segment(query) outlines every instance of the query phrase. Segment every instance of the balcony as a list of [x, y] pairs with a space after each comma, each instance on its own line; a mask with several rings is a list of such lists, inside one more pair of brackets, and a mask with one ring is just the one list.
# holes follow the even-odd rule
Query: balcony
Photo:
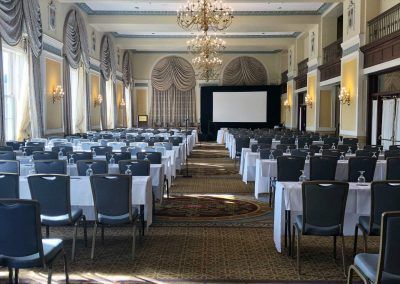
[[296, 85], [296, 89], [298, 89], [303, 88], [307, 86], [307, 79], [308, 67], [307, 62], [308, 64], [308, 58], [298, 63], [298, 74], [296, 78], [295, 79]]
[[341, 38], [336, 41], [323, 48], [323, 64], [319, 68], [321, 72], [321, 81], [323, 81], [340, 76], [341, 70], [341, 65], [342, 47], [341, 49], [342, 38]]
[[362, 47], [361, 50], [364, 54], [364, 67], [366, 68], [392, 60], [400, 57], [400, 4], [397, 5], [386, 11], [368, 22], [368, 44]]

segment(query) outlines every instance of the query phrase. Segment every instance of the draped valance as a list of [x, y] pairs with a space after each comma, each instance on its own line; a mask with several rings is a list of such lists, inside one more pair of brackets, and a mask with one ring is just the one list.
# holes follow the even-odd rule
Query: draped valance
[[4, 39], [7, 44], [14, 46], [18, 44], [21, 39], [24, 26], [25, 25], [28, 36], [30, 47], [35, 57], [39, 57], [43, 48], [42, 39], [42, 26], [40, 8], [39, 4], [37, 0], [0, 0], [0, 34], [2, 39]]
[[222, 85], [231, 86], [248, 86], [267, 85], [267, 73], [265, 68], [261, 62], [255, 58], [246, 56], [242, 56], [232, 60], [225, 68], [223, 74], [222, 81]]
[[103, 76], [106, 80], [110, 79], [111, 78], [115, 83], [116, 77], [116, 68], [115, 55], [114, 46], [111, 37], [108, 35], [104, 35], [101, 41], [100, 54], [100, 70]]
[[80, 62], [82, 58], [82, 60], [86, 70], [90, 68], [88, 40], [87, 32], [84, 19], [81, 15], [76, 9], [72, 9], [67, 14], [64, 26], [64, 39], [63, 52], [70, 66], [75, 69], [79, 67]]
[[173, 56], [169, 56], [160, 60], [153, 69], [151, 77], [152, 83], [153, 88], [159, 91], [168, 91], [173, 85], [178, 90], [183, 92], [191, 90], [195, 87], [196, 83], [195, 73], [193, 67], [188, 61], [181, 57]]
[[123, 79], [123, 83], [125, 88], [130, 86], [132, 82], [132, 74], [131, 67], [130, 56], [129, 51], [125, 51], [123, 56], [122, 69]]

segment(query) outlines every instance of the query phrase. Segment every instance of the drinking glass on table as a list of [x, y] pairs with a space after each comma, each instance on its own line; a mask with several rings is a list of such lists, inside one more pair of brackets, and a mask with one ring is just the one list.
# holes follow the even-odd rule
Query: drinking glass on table
[[60, 148], [59, 152], [58, 153], [58, 158], [60, 161], [63, 157], [63, 152], [64, 148]]
[[352, 154], [352, 151], [351, 146], [348, 146], [348, 151], [347, 152], [348, 154]]
[[377, 158], [376, 152], [373, 152], [373, 156], [371, 157], [376, 158]]
[[274, 160], [274, 158], [273, 151], [270, 151], [269, 158], [270, 160]]
[[360, 175], [358, 178], [357, 186], [358, 185], [365, 185], [366, 181], [366, 180], [363, 174], [366, 172], [364, 171], [359, 171]]
[[332, 143], [332, 147], [330, 148], [335, 149], [336, 149], [336, 147], [335, 143]]
[[320, 146], [319, 153], [322, 154], [323, 152], [323, 146]]
[[28, 175], [35, 175], [36, 173], [35, 167], [33, 163], [29, 171]]
[[307, 180], [307, 179], [304, 173], [304, 170], [301, 170], [301, 174], [299, 178], [299, 182], [303, 182]]
[[126, 165], [127, 168], [125, 172], [125, 175], [132, 175], [132, 172], [130, 168], [131, 168], [131, 165]]
[[92, 156], [93, 158], [96, 157], [96, 153], [94, 149], [92, 149]]
[[310, 152], [307, 152], [306, 160], [310, 160], [311, 157]]
[[94, 172], [93, 173], [92, 164], [88, 164], [88, 169], [86, 171], [86, 176], [92, 176]]
[[68, 161], [70, 165], [73, 165], [74, 163], [74, 159], [73, 154], [70, 154], [69, 157], [70, 157]]
[[291, 146], [287, 146], [286, 153], [287, 154], [291, 154], [290, 147]]
[[340, 160], [345, 160], [345, 156], [344, 153], [346, 152], [341, 152]]
[[115, 165], [115, 154], [112, 154], [111, 158], [110, 159], [109, 163], [113, 165], [114, 163]]

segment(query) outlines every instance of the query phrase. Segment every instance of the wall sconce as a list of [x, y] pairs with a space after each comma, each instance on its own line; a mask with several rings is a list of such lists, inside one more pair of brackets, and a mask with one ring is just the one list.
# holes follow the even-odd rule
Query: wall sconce
[[95, 108], [96, 106], [100, 106], [102, 104], [103, 98], [101, 94], [99, 94], [94, 100], [94, 104]]
[[347, 104], [349, 107], [350, 103], [350, 94], [348, 90], [347, 91], [346, 87], [342, 87], [341, 89], [338, 97], [340, 102], [343, 104]]
[[283, 104], [286, 109], [289, 110], [290, 110], [290, 104], [287, 98], [284, 102], [284, 104]]
[[53, 87], [52, 97], [53, 105], [56, 101], [60, 101], [62, 100], [64, 96], [64, 92], [62, 87], [61, 85], [57, 85], [54, 89]]
[[126, 102], [125, 101], [123, 97], [120, 103], [120, 107], [123, 108], [126, 106]]
[[305, 103], [307, 107], [308, 105], [308, 107], [312, 108], [313, 102], [311, 97], [307, 94], [305, 97]]

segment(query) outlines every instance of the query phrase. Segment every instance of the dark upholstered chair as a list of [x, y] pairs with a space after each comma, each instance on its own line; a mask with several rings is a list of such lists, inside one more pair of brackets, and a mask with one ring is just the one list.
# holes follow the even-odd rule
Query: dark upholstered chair
[[331, 146], [327, 144], [317, 145], [313, 145], [315, 144], [311, 145], [310, 144], [309, 149], [315, 153], [319, 153], [319, 152], [322, 146], [322, 149], [330, 149], [331, 147]]
[[16, 160], [16, 153], [12, 151], [0, 151], [0, 160]]
[[75, 163], [80, 160], [92, 160], [93, 158], [93, 156], [91, 152], [72, 152], [74, 153], [67, 153], [73, 157]]
[[326, 144], [330, 146], [331, 148], [333, 144], [336, 146], [338, 146], [339, 138], [337, 137], [328, 137], [323, 139], [324, 144]]
[[386, 160], [387, 163], [386, 168], [386, 180], [400, 180], [400, 157], [391, 157]]
[[272, 144], [272, 140], [274, 140], [270, 137], [260, 137], [257, 139], [257, 143], [260, 144], [267, 144], [271, 145]]
[[20, 170], [20, 162], [16, 160], [0, 160], [0, 173], [11, 173], [18, 174], [19, 176]]
[[159, 152], [139, 152], [136, 154], [138, 160], [149, 160], [151, 164], [161, 164], [162, 162], [162, 154]]
[[90, 177], [92, 191], [95, 211], [95, 222], [93, 231], [93, 235], [91, 257], [93, 260], [94, 256], [97, 227], [100, 225], [102, 229], [102, 239], [104, 239], [104, 225], [115, 225], [132, 224], [132, 239], [132, 259], [134, 258], [135, 252], [136, 224], [138, 218], [138, 214], [137, 210], [134, 210], [132, 206], [133, 201], [132, 198], [132, 177], [127, 175], [96, 175]]
[[378, 153], [380, 148], [382, 149], [383, 147], [379, 145], [365, 145], [364, 148], [364, 150], [368, 150], [372, 152], [376, 152]]
[[113, 156], [116, 164], [118, 164], [119, 161], [124, 160], [130, 160], [131, 158], [131, 153], [129, 152], [114, 152], [112, 153], [108, 153], [106, 154], [106, 158], [107, 162], [110, 162], [110, 160]]
[[19, 197], [19, 178], [18, 174], [0, 174], [0, 199], [18, 199]]
[[45, 143], [43, 142], [35, 142], [29, 141], [28, 143], [27, 141], [25, 145], [29, 147], [38, 147], [43, 148], [45, 147]]
[[357, 150], [357, 146], [352, 144], [341, 144], [343, 145], [338, 145], [337, 148], [340, 152], [343, 152], [348, 153], [350, 147], [350, 149], [352, 154], [356, 152]]
[[341, 155], [341, 151], [337, 149], [323, 149], [322, 156], [328, 156], [337, 157], [335, 158], [339, 159]]
[[290, 151], [291, 150], [295, 149], [297, 148], [295, 144], [278, 144], [277, 146], [276, 144], [276, 149], [279, 150], [283, 150], [281, 151], [285, 152], [289, 146]]
[[0, 151], [3, 152], [13, 152], [13, 150], [14, 150], [12, 146], [0, 146]]
[[301, 157], [306, 158], [309, 153], [309, 155], [311, 156], [309, 157], [314, 156], [314, 152], [310, 151], [312, 150], [306, 149], [294, 149], [292, 150], [291, 151], [291, 155], [295, 157]]
[[[346, 274], [345, 257], [345, 248], [343, 232], [344, 224], [344, 217], [347, 199], [349, 184], [340, 182], [330, 182], [326, 183], [319, 181], [302, 182], [302, 194], [303, 214], [296, 216], [293, 226], [292, 243], [294, 243], [296, 236], [297, 244], [297, 265], [298, 273], [301, 274], [300, 259], [300, 243], [301, 237], [306, 235], [317, 236], [333, 236], [334, 246], [334, 257], [336, 260], [336, 238], [341, 236], [342, 248], [343, 273]], [[292, 255], [294, 255], [294, 244], [292, 247], [293, 250]]]
[[358, 171], [364, 171], [364, 175], [365, 179], [366, 182], [370, 182], [374, 180], [373, 179], [375, 171], [377, 159], [376, 158], [368, 157], [354, 157], [349, 159], [348, 180], [348, 182], [357, 182], [359, 175], [360, 177], [360, 172]]
[[384, 158], [386, 159], [392, 157], [400, 157], [400, 150], [388, 150], [384, 152]]
[[373, 151], [369, 150], [365, 150], [366, 149], [362, 150], [357, 150], [355, 153], [357, 158], [358, 157], [373, 157], [374, 153], [375, 152], [376, 157], [378, 157], [378, 152]]
[[297, 147], [300, 148], [304, 148], [306, 144], [309, 148], [312, 144], [313, 140], [311, 138], [305, 137], [300, 137], [298, 138]]
[[343, 138], [343, 144], [346, 145], [352, 145], [357, 146], [358, 142], [359, 142], [358, 138]]
[[19, 273], [19, 269], [35, 267], [48, 268], [48, 283], [52, 283], [52, 274], [53, 262], [61, 255], [64, 259], [64, 269], [67, 283], [68, 277], [67, 262], [62, 240], [58, 239], [42, 239], [40, 216], [40, 206], [37, 201], [31, 200], [1, 199], [0, 202], [0, 222], [1, 226], [0, 235], [0, 249], [1, 253], [0, 262], [0, 266], [8, 267], [9, 273], [9, 283], [13, 282], [18, 283]]
[[120, 174], [125, 174], [125, 172], [128, 168], [127, 165], [129, 165], [132, 173], [132, 176], [150, 176], [150, 161], [146, 160], [132, 160], [128, 161], [126, 160], [122, 160], [124, 161], [119, 161], [119, 166]]
[[89, 167], [90, 164], [93, 171], [93, 174], [108, 174], [108, 165], [106, 161], [94, 160], [80, 160], [76, 162], [77, 166], [78, 176], [86, 176], [86, 172]]
[[57, 160], [58, 158], [58, 153], [50, 151], [35, 151], [37, 152], [33, 152], [32, 156], [33, 160]]
[[39, 174], [59, 174], [63, 175], [67, 174], [67, 162], [64, 160], [43, 160], [38, 161], [34, 161], [34, 165], [36, 173]]
[[58, 154], [60, 150], [62, 151], [63, 155], [63, 156], [67, 156], [68, 153], [72, 153], [73, 151], [73, 147], [71, 146], [55, 146], [53, 147], [52, 147], [51, 151], [56, 153]]
[[86, 217], [81, 209], [71, 209], [70, 192], [70, 177], [65, 175], [33, 175], [28, 177], [28, 182], [31, 195], [33, 199], [38, 201], [40, 205], [40, 214], [41, 222], [46, 228], [46, 236], [48, 239], [50, 232], [50, 227], [67, 226], [74, 226], [72, 249], [72, 260], [74, 260], [75, 254], [75, 248], [77, 229], [79, 221], [83, 221], [85, 245], [87, 246]]
[[304, 170], [305, 158], [301, 157], [287, 156], [277, 157], [277, 181], [299, 181], [299, 178], [301, 174], [301, 170]]
[[390, 145], [389, 147], [389, 151], [390, 150], [400, 151], [400, 145]]
[[250, 146], [250, 138], [242, 138], [238, 137], [235, 139], [236, 147], [235, 155], [234, 160], [235, 166], [236, 168], [236, 164], [237, 158], [240, 158], [242, 153], [242, 149], [245, 148], [249, 148]]
[[25, 142], [21, 141], [8, 141], [7, 140], [6, 145], [12, 147], [13, 150], [21, 150], [19, 149], [25, 145]]
[[173, 146], [179, 146], [179, 144], [183, 143], [183, 139], [182, 137], [172, 136], [173, 137], [169, 137], [169, 143], [172, 143]]
[[357, 246], [358, 230], [362, 231], [364, 242], [364, 253], [368, 252], [367, 251], [367, 236], [379, 236], [381, 228], [381, 216], [384, 212], [391, 211], [400, 211], [400, 181], [376, 181], [371, 183], [371, 207], [370, 216], [360, 216], [358, 222], [355, 229], [353, 254], [356, 255]]
[[295, 144], [295, 138], [293, 137], [281, 137], [280, 142], [280, 144]]
[[91, 151], [94, 151], [96, 154], [97, 155], [105, 156], [107, 153], [112, 153], [113, 148], [109, 146], [91, 146]]
[[379, 254], [369, 254], [365, 253], [357, 254], [354, 260], [354, 264], [349, 267], [348, 279], [347, 283], [352, 284], [354, 271], [362, 279], [364, 283], [389, 284], [400, 283], [400, 246], [399, 242], [400, 236], [400, 211], [395, 211], [393, 212], [384, 212], [381, 218], [380, 245]]
[[44, 147], [36, 146], [23, 146], [21, 150], [26, 153], [27, 156], [31, 156], [34, 152], [37, 152], [44, 151]]
[[251, 151], [254, 152], [258, 152], [260, 150], [265, 149], [269, 149], [271, 148], [271, 144], [258, 143], [256, 144], [252, 144], [251, 147]]
[[337, 159], [336, 157], [326, 156], [317, 156], [315, 157], [311, 157], [310, 162], [310, 179], [311, 181], [318, 180], [335, 180], [336, 171], [337, 167]]
[[283, 156], [283, 152], [282, 150], [270, 149], [261, 149], [260, 152], [260, 159], [269, 159], [270, 153], [272, 152], [275, 160], [278, 157]]

